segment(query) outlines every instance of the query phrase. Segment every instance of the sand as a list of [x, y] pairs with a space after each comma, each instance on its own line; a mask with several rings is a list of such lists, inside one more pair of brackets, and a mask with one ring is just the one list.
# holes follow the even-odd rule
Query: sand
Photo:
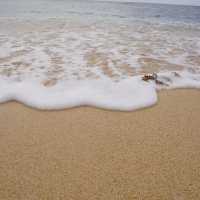
[[195, 90], [161, 91], [159, 97], [159, 103], [154, 107], [133, 112], [115, 112], [85, 107], [51, 112], [34, 110], [18, 103], [8, 103], [0, 105], [0, 200], [126, 200], [200, 200], [200, 90]]

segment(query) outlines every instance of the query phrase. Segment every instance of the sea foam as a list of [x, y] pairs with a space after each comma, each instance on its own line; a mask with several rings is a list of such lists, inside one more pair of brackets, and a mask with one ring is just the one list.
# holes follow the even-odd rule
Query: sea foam
[[14, 84], [6, 82], [1, 82], [0, 91], [1, 91], [0, 98], [0, 102], [4, 102], [14, 100], [21, 102], [29, 106], [34, 107], [41, 109], [60, 109], [84, 105], [93, 106], [107, 109], [122, 110], [132, 110], [152, 105], [156, 102], [157, 99], [156, 92], [152, 84], [145, 83], [141, 81], [139, 77], [136, 77], [129, 80], [125, 80], [118, 83], [114, 83], [108, 80], [79, 81], [70, 81], [51, 88], [47, 88], [38, 84], [29, 81], [25, 81], [20, 83]]
[[37, 82], [26, 80], [17, 83], [6, 80], [0, 80], [0, 101], [1, 103], [14, 100], [35, 108], [48, 110], [53, 109], [61, 109], [79, 106], [92, 106], [101, 108], [114, 110], [129, 111], [154, 105], [157, 101], [157, 91], [161, 89], [190, 88], [200, 88], [200, 75], [191, 75], [190, 73], [186, 72], [179, 73], [179, 77], [176, 76], [177, 72], [167, 72], [158, 74], [158, 80], [162, 81], [163, 85], [158, 85], [153, 81], [146, 82], [142, 80], [142, 76], [136, 76], [116, 83], [108, 79], [102, 80], [93, 80], [65, 81], [55, 86], [47, 88]]
[[[39, 109], [59, 109], [68, 108], [85, 105], [98, 107], [106, 109], [116, 110], [129, 111], [154, 105], [157, 101], [157, 91], [161, 89], [184, 88], [200, 88], [200, 35], [199, 28], [194, 26], [162, 24], [135, 20], [134, 23], [118, 22], [113, 27], [113, 22], [76, 22], [65, 19], [27, 20], [5, 19], [1, 19], [0, 28], [0, 102], [5, 102], [14, 100]], [[143, 81], [143, 75], [150, 73], [157, 73], [157, 80], [151, 80]]]

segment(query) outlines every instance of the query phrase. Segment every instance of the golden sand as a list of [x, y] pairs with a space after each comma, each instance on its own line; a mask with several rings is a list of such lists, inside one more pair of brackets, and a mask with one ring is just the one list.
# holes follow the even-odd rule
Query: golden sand
[[114, 112], [85, 107], [60, 111], [47, 112], [35, 110], [16, 103], [8, 103], [0, 105], [0, 200], [135, 200], [200, 200], [200, 90], [195, 90], [161, 91], [159, 104], [151, 108], [132, 112]]

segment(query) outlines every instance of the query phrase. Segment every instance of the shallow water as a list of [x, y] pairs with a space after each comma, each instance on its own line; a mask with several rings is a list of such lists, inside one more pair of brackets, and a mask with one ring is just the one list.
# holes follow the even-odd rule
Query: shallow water
[[[157, 100], [156, 90], [164, 88], [189, 87], [200, 88], [200, 27], [199, 22], [200, 7], [125, 3], [96, 2], [84, 1], [51, 1], [43, 0], [30, 3], [18, 0], [18, 4], [0, 1], [0, 27], [0, 101], [17, 100], [31, 106], [43, 109], [54, 109], [85, 105], [91, 105], [109, 109], [132, 110], [154, 104]], [[157, 82], [153, 81], [144, 82], [141, 77], [147, 73], [158, 73]]]

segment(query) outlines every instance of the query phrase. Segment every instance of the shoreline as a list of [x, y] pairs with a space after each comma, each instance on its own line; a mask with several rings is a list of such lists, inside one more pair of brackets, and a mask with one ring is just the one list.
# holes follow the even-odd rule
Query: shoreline
[[15, 102], [0, 104], [0, 198], [5, 200], [16, 199], [71, 199], [75, 200], [114, 199], [143, 199], [147, 200], [162, 199], [184, 199], [198, 200], [200, 196], [200, 178], [199, 174], [200, 164], [200, 126], [199, 122], [200, 112], [200, 91], [192, 89], [180, 89], [176, 90], [166, 90], [158, 92], [159, 100], [155, 106], [130, 112], [111, 111], [87, 107], [72, 108], [59, 111], [42, 111], [30, 108]]

